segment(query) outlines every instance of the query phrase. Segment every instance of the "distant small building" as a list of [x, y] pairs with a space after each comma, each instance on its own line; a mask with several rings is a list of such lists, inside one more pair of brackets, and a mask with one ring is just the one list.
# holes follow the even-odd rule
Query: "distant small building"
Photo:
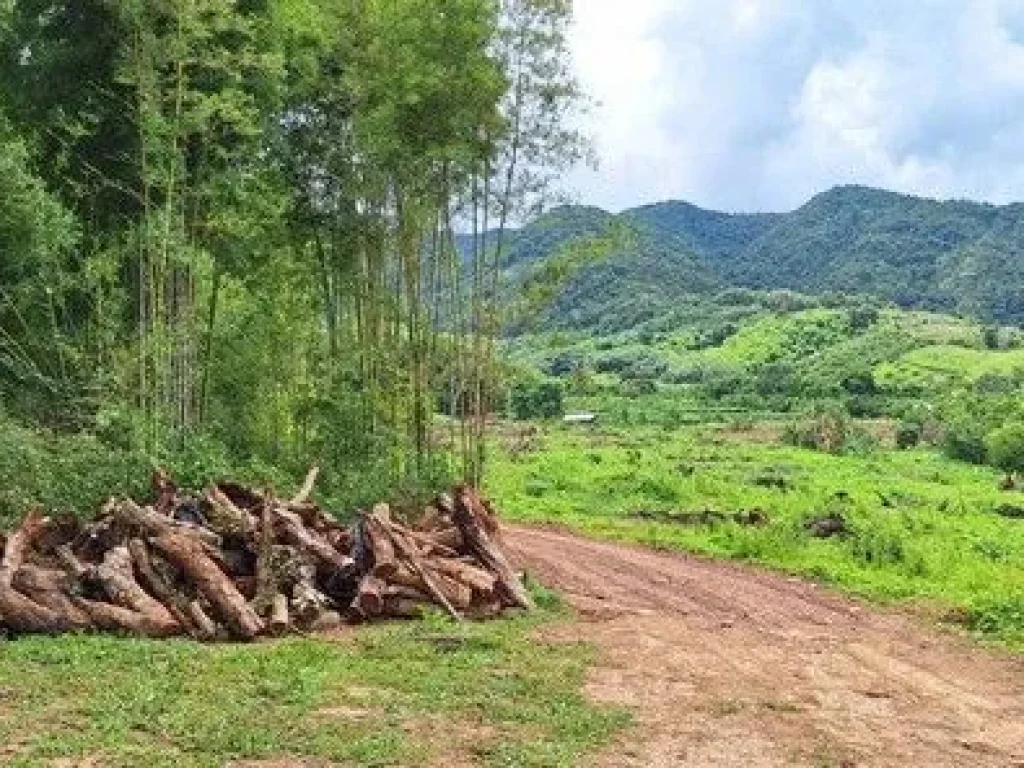
[[563, 423], [573, 425], [580, 424], [587, 425], [596, 423], [598, 419], [597, 415], [592, 413], [572, 413], [570, 414], [566, 414], [563, 418]]

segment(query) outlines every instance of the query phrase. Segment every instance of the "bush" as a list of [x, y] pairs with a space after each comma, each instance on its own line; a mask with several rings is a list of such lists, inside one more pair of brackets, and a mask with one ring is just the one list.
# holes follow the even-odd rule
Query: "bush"
[[985, 438], [985, 445], [988, 461], [994, 466], [1010, 476], [1017, 474], [1024, 473], [1024, 423], [1015, 423], [1003, 427], [992, 432]]
[[520, 420], [556, 418], [564, 414], [563, 389], [560, 383], [555, 380], [548, 379], [541, 381], [519, 381], [513, 385], [511, 393], [511, 406], [513, 418]]
[[913, 448], [919, 445], [921, 441], [923, 433], [923, 427], [921, 423], [909, 421], [901, 421], [896, 425], [895, 437], [896, 447], [901, 450]]
[[942, 441], [943, 452], [952, 459], [980, 465], [986, 463], [987, 457], [987, 449], [983, 429], [975, 423], [963, 421], [947, 424]]
[[848, 416], [841, 411], [834, 409], [820, 409], [804, 420], [787, 426], [783, 434], [783, 441], [789, 445], [836, 454], [841, 453], [846, 448], [851, 436], [851, 430]]

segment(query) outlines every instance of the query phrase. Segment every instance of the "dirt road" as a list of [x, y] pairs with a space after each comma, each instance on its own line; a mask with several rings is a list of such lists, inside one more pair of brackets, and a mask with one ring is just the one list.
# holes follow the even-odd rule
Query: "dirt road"
[[898, 613], [868, 608], [810, 584], [752, 568], [620, 545], [595, 542], [550, 529], [510, 528], [504, 536], [516, 560], [539, 580], [562, 591], [580, 612], [581, 620], [548, 634], [551, 642], [584, 640], [596, 643], [600, 656], [588, 683], [588, 693], [597, 700], [633, 708], [638, 724], [595, 763], [604, 766], [887, 766], [1024, 768], [1024, 659], [974, 647], [966, 640], [933, 631]]

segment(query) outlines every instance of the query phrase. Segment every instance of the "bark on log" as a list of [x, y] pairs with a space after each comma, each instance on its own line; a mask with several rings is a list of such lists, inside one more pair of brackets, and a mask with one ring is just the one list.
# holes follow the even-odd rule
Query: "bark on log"
[[135, 579], [133, 574], [131, 554], [127, 546], [117, 546], [108, 551], [104, 558], [103, 563], [95, 568], [96, 578], [114, 604], [143, 615], [147, 624], [152, 630], [146, 634], [154, 636], [169, 636], [180, 633], [182, 627], [180, 623], [164, 605], [146, 592]]
[[386, 597], [384, 607], [384, 614], [391, 617], [400, 618], [421, 618], [429, 603], [402, 597]]
[[315, 578], [316, 572], [315, 567], [309, 564], [298, 565], [297, 579], [292, 590], [292, 596], [291, 607], [298, 623], [303, 625], [307, 625], [315, 620], [330, 604], [330, 600], [316, 588]]
[[288, 602], [287, 596], [280, 592], [276, 592], [272, 598], [272, 603], [268, 625], [268, 630], [271, 635], [276, 636], [287, 634], [290, 624]]
[[92, 618], [73, 603], [70, 595], [66, 592], [45, 590], [30, 590], [25, 591], [26, 595], [35, 602], [62, 616], [67, 622], [69, 630], [83, 630], [93, 628]]
[[437, 555], [454, 558], [460, 556], [457, 550], [463, 541], [456, 528], [451, 528], [446, 530], [433, 533], [426, 533], [418, 531], [405, 529], [403, 532], [419, 546], [423, 548], [425, 555]]
[[45, 519], [36, 511], [32, 511], [26, 517], [19, 528], [7, 537], [4, 549], [3, 558], [0, 562], [0, 612], [7, 627], [18, 632], [52, 633], [64, 631], [71, 627], [68, 618], [53, 610], [41, 605], [17, 591], [13, 586], [14, 576], [21, 567], [25, 554], [35, 537], [39, 535], [45, 525]]
[[318, 564], [327, 574], [332, 576], [339, 572], [348, 572], [354, 565], [354, 560], [338, 551], [324, 538], [314, 531], [306, 527], [299, 516], [278, 506], [273, 509], [275, 520], [280, 523], [286, 539], [291, 543], [305, 550], [315, 558]]
[[95, 626], [104, 630], [122, 632], [142, 637], [165, 638], [177, 632], [168, 633], [168, 627], [163, 624], [156, 624], [145, 614], [126, 608], [108, 603], [86, 599], [79, 597], [71, 597], [73, 604], [87, 614]]
[[65, 592], [72, 588], [72, 580], [65, 571], [45, 568], [24, 562], [14, 576], [12, 584], [15, 589], [23, 593], [38, 592]]
[[158, 466], [153, 472], [151, 478], [151, 484], [157, 498], [154, 504], [155, 511], [159, 514], [168, 517], [172, 514], [177, 504], [177, 486], [166, 471]]
[[461, 615], [444, 593], [430, 573], [426, 570], [414, 546], [403, 537], [392, 531], [392, 541], [398, 554], [407, 562], [410, 568], [421, 580], [427, 592], [433, 600], [443, 607], [455, 621], [461, 621]]
[[182, 570], [200, 593], [210, 602], [218, 616], [229, 628], [237, 638], [252, 639], [264, 630], [263, 622], [230, 580], [207, 554], [199, 542], [181, 533], [171, 532], [156, 537], [151, 542], [154, 547]]
[[207, 517], [210, 528], [222, 535], [235, 534], [245, 536], [251, 535], [257, 528], [256, 521], [249, 512], [235, 505], [228, 496], [221, 491], [216, 485], [207, 488], [204, 494], [204, 498], [208, 506]]
[[497, 577], [489, 571], [453, 559], [443, 558], [431, 558], [424, 562], [428, 567], [457, 581], [468, 586], [476, 593], [482, 596], [490, 595], [494, 593], [497, 582]]
[[219, 628], [215, 621], [211, 619], [198, 600], [188, 603], [188, 615], [200, 638], [212, 640], [218, 636], [219, 632]]
[[108, 513], [128, 527], [140, 531], [150, 537], [157, 537], [171, 533], [181, 534], [201, 541], [218, 549], [222, 544], [221, 537], [208, 529], [163, 517], [152, 508], [143, 508], [130, 499], [108, 501], [103, 513]]
[[180, 592], [172, 587], [154, 565], [153, 558], [145, 542], [140, 539], [132, 539], [127, 543], [137, 575], [143, 587], [165, 606], [188, 634], [197, 639], [205, 639], [207, 635], [206, 628], [194, 620], [190, 612], [188, 599]]
[[460, 531], [466, 546], [481, 564], [497, 576], [499, 591], [510, 604], [527, 609], [533, 609], [533, 603], [517, 574], [512, 569], [500, 548], [495, 545], [478, 519], [490, 514], [484, 510], [474, 492], [467, 486], [461, 486], [456, 493], [453, 519]]
[[269, 504], [263, 503], [261, 511], [261, 524], [256, 569], [256, 589], [254, 598], [252, 602], [253, 608], [258, 614], [263, 615], [272, 607], [274, 597], [278, 590], [278, 581], [272, 561], [274, 542], [274, 526], [272, 512]]
[[363, 520], [363, 531], [365, 535], [366, 544], [372, 556], [373, 562], [373, 573], [385, 581], [399, 568], [395, 556], [395, 552], [388, 526], [388, 516], [378, 506], [373, 512]]

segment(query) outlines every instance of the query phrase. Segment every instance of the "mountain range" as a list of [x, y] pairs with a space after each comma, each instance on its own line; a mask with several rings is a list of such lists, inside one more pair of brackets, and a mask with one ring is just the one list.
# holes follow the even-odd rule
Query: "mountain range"
[[869, 296], [905, 307], [971, 316], [987, 322], [1024, 325], [1024, 203], [1001, 206], [965, 201], [937, 201], [861, 186], [842, 186], [825, 191], [790, 213], [736, 214], [707, 210], [682, 201], [666, 201], [614, 214], [588, 206], [563, 206], [508, 234], [505, 267], [513, 274], [529, 273], [570, 243], [602, 235], [613, 223], [624, 224], [630, 233], [628, 244], [573, 271], [547, 312], [547, 325], [574, 328], [608, 327], [609, 317], [623, 329], [696, 297], [709, 297], [738, 288], [765, 291], [785, 290], [814, 295], [833, 293]]

